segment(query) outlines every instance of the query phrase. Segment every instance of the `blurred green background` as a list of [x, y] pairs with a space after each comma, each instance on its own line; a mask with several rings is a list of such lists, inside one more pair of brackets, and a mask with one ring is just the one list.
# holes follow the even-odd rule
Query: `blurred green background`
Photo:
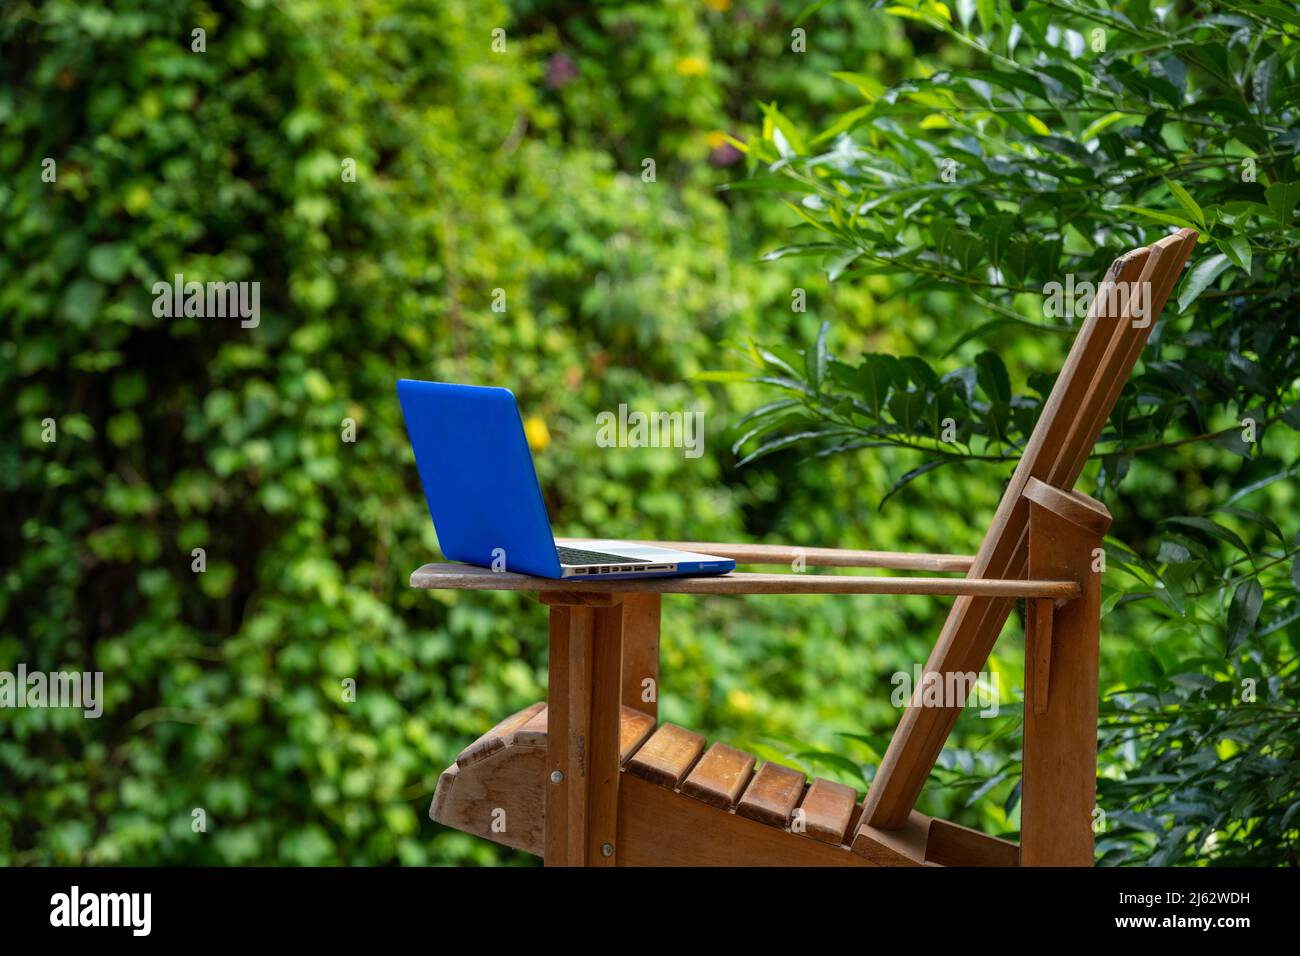
[[[0, 229], [3, 546], [0, 668], [104, 670], [106, 705], [99, 721], [63, 709], [0, 712], [0, 864], [487, 864], [531, 859], [431, 823], [426, 814], [437, 777], [459, 750], [503, 716], [545, 696], [546, 612], [526, 596], [410, 591], [408, 573], [439, 554], [393, 390], [399, 376], [509, 386], [517, 393], [557, 534], [731, 540], [973, 553], [1010, 470], [944, 471], [877, 506], [911, 458], [888, 449], [814, 460], [781, 454], [738, 469], [732, 425], [764, 396], [750, 384], [703, 380], [753, 339], [804, 346], [831, 319], [838, 344], [905, 355], [957, 336], [979, 313], [942, 295], [900, 298], [885, 275], [833, 286], [810, 259], [759, 260], [788, 236], [792, 215], [779, 201], [719, 187], [746, 177], [745, 157], [727, 141], [758, 136], [767, 100], [797, 123], [817, 123], [857, 102], [855, 90], [829, 76], [844, 69], [891, 81], [910, 72], [930, 40], [887, 14], [836, 3], [818, 12], [806, 53], [792, 52], [790, 31], [804, 3], [739, 0], [620, 2], [331, 0], [219, 2], [9, 3], [0, 19]], [[664, 603], [662, 717], [863, 790], [896, 715], [889, 676], [925, 659], [949, 602], [916, 597], [677, 599]], [[1015, 619], [990, 667], [1002, 675], [1006, 719], [964, 721], [920, 808], [993, 833], [1016, 834], [1015, 777], [996, 772], [1015, 757], [1021, 646]], [[703, 410], [707, 452], [597, 447], [595, 414], [618, 407]], [[260, 281], [261, 322], [153, 316], [151, 286], [178, 273], [190, 280]], [[1106, 686], [1154, 678], [1152, 620], [1136, 611], [1108, 615], [1102, 656]], [[1056, 370], [1069, 339], [1018, 332], [998, 346], [1012, 372]], [[1127, 842], [1122, 860], [1147, 859], [1168, 824], [1157, 819]], [[1134, 475], [1131, 498], [1183, 494], [1157, 475]], [[1102, 765], [1133, 767], [1136, 754], [1109, 752]], [[191, 831], [193, 809], [206, 810], [207, 832]], [[191, 571], [193, 548], [206, 550], [206, 572]], [[57, 421], [58, 442], [42, 441], [44, 419]], [[56, 160], [57, 181], [41, 181], [45, 157]], [[343, 702], [344, 680], [356, 680], [356, 703]]]

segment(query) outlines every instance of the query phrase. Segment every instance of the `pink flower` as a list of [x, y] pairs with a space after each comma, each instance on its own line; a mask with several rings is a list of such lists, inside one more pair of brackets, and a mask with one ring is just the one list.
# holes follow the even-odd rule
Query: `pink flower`
[[577, 75], [577, 70], [572, 60], [566, 53], [556, 53], [549, 58], [545, 78], [545, 83], [548, 88], [557, 89]]

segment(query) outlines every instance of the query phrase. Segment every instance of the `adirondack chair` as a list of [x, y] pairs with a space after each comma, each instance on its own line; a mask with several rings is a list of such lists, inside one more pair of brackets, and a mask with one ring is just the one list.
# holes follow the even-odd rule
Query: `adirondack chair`
[[[531, 590], [550, 609], [548, 698], [506, 718], [466, 748], [440, 777], [429, 814], [437, 822], [543, 857], [546, 865], [940, 865], [1093, 865], [1100, 602], [1096, 556], [1111, 519], [1105, 507], [1073, 487], [1196, 241], [1196, 232], [1182, 231], [1117, 258], [1105, 276], [1106, 283], [1146, 283], [1146, 311], [1121, 296], [1097, 295], [976, 555], [967, 556], [691, 542], [663, 544], [733, 558], [740, 564], [788, 564], [800, 557], [809, 566], [965, 573], [963, 577], [862, 576], [739, 572], [719, 577], [564, 582], [461, 565], [427, 564], [411, 574], [413, 588]], [[757, 771], [754, 757], [657, 718], [661, 594], [945, 594], [957, 598], [925, 666], [925, 673], [960, 689], [963, 675], [981, 671], [1017, 599], [1025, 600], [1026, 635], [1021, 823], [1019, 845], [916, 812], [916, 800], [963, 706], [965, 697], [930, 706], [917, 686], [861, 805], [851, 788], [766, 761]]]

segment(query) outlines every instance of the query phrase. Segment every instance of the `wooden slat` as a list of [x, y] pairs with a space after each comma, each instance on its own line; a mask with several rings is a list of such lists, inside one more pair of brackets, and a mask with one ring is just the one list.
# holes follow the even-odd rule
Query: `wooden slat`
[[1072, 581], [1034, 581], [1022, 577], [940, 578], [839, 575], [739, 573], [708, 576], [576, 581], [548, 579], [460, 564], [426, 564], [411, 574], [410, 585], [417, 589], [510, 590], [539, 592], [546, 604], [564, 603], [571, 592], [582, 596], [582, 603], [594, 603], [594, 596], [607, 593], [714, 594], [905, 594], [951, 596], [995, 596], [1010, 599], [1018, 597], [1049, 597], [1065, 601], [1078, 595], [1078, 584]]
[[[1072, 488], [1157, 318], [1167, 290], [1171, 292], [1197, 234], [1184, 229], [1175, 236], [1118, 258], [1106, 275], [1107, 282], [1151, 281], [1154, 292], [1150, 324], [1136, 329], [1129, 312], [1110, 316], [1107, 297], [1098, 296], [1050, 395], [967, 577], [1011, 579], [1025, 575], [1028, 562], [1028, 501], [1022, 496], [1028, 479], [1037, 477], [1058, 488]], [[907, 707], [868, 793], [862, 824], [892, 830], [903, 826], [962, 707], [955, 705], [947, 707]], [[1014, 603], [1005, 597], [963, 596], [957, 599], [926, 665], [926, 671], [941, 674], [981, 671]]]
[[1121, 321], [1115, 335], [1109, 340], [1097, 374], [1088, 383], [1079, 407], [1081, 412], [1068, 423], [1068, 430], [1062, 444], [1064, 451], [1047, 467], [1033, 473], [1052, 485], [1063, 488], [1072, 488], [1097, 441], [1124, 386], [1196, 243], [1197, 233], [1184, 229], [1153, 244], [1136, 280], [1139, 284], [1149, 283], [1151, 290], [1151, 322], [1139, 327], [1132, 321]]
[[620, 733], [620, 761], [623, 765], [632, 757], [652, 734], [656, 723], [654, 718], [646, 714], [636, 711], [624, 705], [621, 710]]
[[706, 739], [701, 735], [672, 724], [662, 724], [627, 763], [627, 771], [662, 786], [676, 788], [691, 769], [703, 751]]
[[803, 818], [803, 834], [824, 843], [839, 844], [844, 841], [857, 798], [853, 788], [816, 777], [800, 805]]
[[[784, 545], [702, 542], [647, 541], [628, 543], [708, 554], [733, 560], [741, 564], [774, 565], [790, 565], [799, 558], [809, 567], [837, 567], [966, 572], [973, 563], [973, 556], [909, 552], [891, 552]], [[557, 538], [557, 544], [582, 547], [588, 539]]]
[[507, 738], [518, 728], [524, 725], [544, 708], [544, 703], [535, 703], [505, 718], [481, 736], [457, 756], [456, 761], [457, 766], [464, 767], [484, 758], [492, 753], [502, 749], [507, 745]]
[[[625, 762], [649, 736], [654, 729], [655, 721], [646, 715], [625, 706], [621, 708], [620, 725], [620, 761]], [[515, 746], [545, 746], [548, 729], [548, 708], [543, 704], [541, 709], [515, 732], [510, 743]]]
[[540, 709], [525, 723], [516, 730], [513, 736], [512, 745], [528, 747], [539, 746], [546, 746], [549, 709], [543, 701]]
[[805, 788], [806, 778], [802, 772], [768, 761], [758, 771], [736, 807], [737, 814], [771, 826], [783, 828], [789, 825], [791, 814], [798, 804]]
[[827, 866], [846, 867], [871, 865], [867, 859], [846, 849], [805, 838], [717, 808], [625, 773], [620, 790], [619, 835], [619, 866], [728, 867]]
[[682, 793], [721, 809], [730, 809], [734, 806], [750, 780], [756, 762], [753, 756], [723, 743], [715, 743], [694, 767], [681, 785]]

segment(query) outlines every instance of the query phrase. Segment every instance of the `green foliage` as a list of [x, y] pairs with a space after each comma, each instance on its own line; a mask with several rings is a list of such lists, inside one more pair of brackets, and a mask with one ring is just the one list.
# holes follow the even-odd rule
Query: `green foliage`
[[[739, 0], [567, 3], [548, 0], [306, 0], [290, 4], [59, 0], [8, 5], [0, 16], [0, 387], [12, 398], [0, 408], [0, 669], [102, 669], [107, 701], [98, 721], [61, 710], [0, 711], [0, 863], [524, 863], [520, 857], [427, 820], [436, 775], [485, 727], [545, 694], [545, 612], [517, 594], [413, 593], [408, 572], [439, 557], [392, 388], [399, 376], [512, 385], [518, 395], [557, 532], [772, 541], [935, 551], [972, 551], [1000, 491], [993, 471], [955, 460], [876, 508], [900, 476], [940, 448], [924, 429], [929, 392], [945, 391], [969, 423], [962, 452], [1009, 460], [1043, 393], [1022, 371], [1058, 369], [1062, 337], [1043, 335], [1032, 304], [992, 284], [979, 293], [1007, 323], [962, 340], [988, 318], [984, 305], [945, 290], [982, 272], [934, 259], [939, 275], [870, 273], [883, 264], [836, 246], [824, 274], [802, 254], [757, 261], [785, 238], [790, 210], [761, 198], [787, 188], [812, 223], [832, 222], [837, 198], [818, 201], [803, 179], [833, 184], [841, 160], [809, 164], [832, 144], [802, 131], [880, 101], [900, 114], [842, 128], [851, 139], [925, 126], [917, 142], [951, 135], [924, 116], [959, 113], [889, 89], [976, 63], [969, 30], [934, 47], [935, 25], [853, 5]], [[1273, 345], [1239, 336], [1232, 365], [1222, 362], [1223, 319], [1162, 327], [1164, 372], [1147, 363], [1141, 395], [1186, 382], [1170, 439], [1234, 424], [1233, 390], [1262, 375], [1254, 402], [1282, 415], [1247, 459], [1204, 440], [1134, 457], [1117, 493], [1114, 569], [1105, 666], [1117, 715], [1108, 731], [1135, 738], [1108, 749], [1102, 802], [1127, 800], [1108, 859], [1137, 860], [1188, 841], [1169, 818], [1178, 780], [1143, 786], [1141, 765], [1219, 747], [1225, 758], [1198, 771], [1195, 821], [1237, 807], [1221, 782], [1254, 759], [1279, 761], [1244, 818], [1252, 833], [1216, 839], [1213, 854], [1274, 863], [1294, 845], [1293, 764], [1285, 724], [1212, 695], [1190, 708], [1189, 645], [1218, 686], [1258, 673], [1261, 703], [1294, 692], [1285, 553], [1243, 508], [1285, 519], [1295, 502], [1285, 374], [1293, 355], [1288, 298], [1238, 295], [1288, 274], [1287, 186], [1226, 221], [1232, 199], [1165, 171], [1194, 197], [1230, 265], [1205, 267], [1205, 287], [1190, 311], [1275, 309]], [[664, 717], [863, 790], [897, 720], [890, 677], [925, 658], [947, 606], [927, 598], [667, 600], [664, 611]], [[844, 369], [877, 369], [876, 416], [848, 421], [887, 430], [872, 456], [767, 454], [739, 469], [747, 427], [722, 433], [756, 397], [741, 375], [708, 376], [726, 345], [815, 342], [825, 319], [834, 323], [808, 356], [774, 345], [749, 354], [775, 358], [814, 428], [821, 396], [859, 396]], [[1004, 696], [998, 721], [964, 718], [921, 809], [998, 834], [1016, 832], [1016, 702]], [[595, 415], [618, 406], [705, 411], [707, 454], [598, 448]], [[261, 282], [261, 323], [153, 315], [152, 284], [185, 279]], [[952, 246], [979, 258], [988, 202], [1020, 193], [1002, 183], [968, 206], [951, 183], [915, 211], [891, 206], [902, 240], [948, 216]], [[1090, 265], [1146, 232], [1088, 233], [1094, 190], [1083, 189], [1057, 264]], [[1272, 137], [1291, 120], [1294, 40], [1274, 40], [1265, 131]], [[994, 229], [993, 255], [1049, 228], [1046, 196], [1014, 230]], [[1129, 192], [1120, 201], [1186, 218], [1174, 194]], [[1021, 681], [1014, 645], [989, 662], [1007, 688]], [[1288, 183], [1287, 164], [1258, 150], [1262, 183]], [[1178, 513], [1214, 521], [1221, 532], [1156, 524]], [[736, 144], [777, 168], [744, 178]], [[795, 26], [807, 30], [806, 53], [790, 49]], [[192, 29], [206, 30], [206, 53], [191, 52]], [[192, 832], [193, 809], [207, 810], [207, 833]], [[889, 170], [924, 182], [920, 163]], [[1006, 417], [981, 413], [990, 390]], [[979, 3], [1009, 24], [1010, 7]]]
[[[722, 11], [684, 0], [587, 8], [465, 0], [164, 5], [157, 2], [11, 4], [0, 19], [0, 290], [3, 490], [0, 669], [102, 669], [107, 703], [98, 721], [59, 710], [0, 711], [0, 863], [487, 863], [520, 858], [427, 820], [433, 785], [456, 752], [503, 715], [545, 696], [545, 610], [520, 596], [412, 593], [408, 572], [439, 556], [393, 392], [398, 376], [509, 384], [518, 392], [558, 532], [740, 539], [750, 534], [867, 546], [869, 530], [840, 527], [878, 477], [830, 462], [802, 488], [780, 467], [737, 475], [720, 431], [741, 388], [692, 385], [723, 343], [765, 329], [795, 337], [815, 329], [828, 286], [807, 277], [808, 312], [789, 310], [794, 272], [757, 266], [755, 249], [771, 232], [761, 211], [730, 211], [717, 187], [734, 176], [716, 152], [722, 131], [745, 132], [725, 106], [797, 88], [823, 108], [834, 83], [803, 85], [806, 64], [832, 70], [837, 56], [783, 57], [786, 17], [758, 1]], [[863, 709], [862, 672], [886, 675], [925, 650], [920, 640], [935, 610], [926, 602], [670, 602], [665, 610], [665, 715], [727, 740], [755, 743], [813, 770], [796, 752], [831, 749], [838, 731], [893, 722], [886, 694]], [[595, 414], [623, 403], [646, 409], [698, 408], [706, 412], [707, 455], [597, 448]], [[152, 286], [179, 273], [191, 281], [260, 281], [261, 322], [250, 330], [231, 320], [154, 316]], [[906, 522], [890, 518], [869, 529], [872, 540], [903, 540]], [[862, 49], [907, 48], [897, 33], [863, 40]], [[648, 124], [634, 111], [657, 101], [673, 115]], [[816, 769], [862, 787], [861, 774], [843, 765]], [[577, 71], [561, 84], [550, 79], [561, 52]], [[641, 181], [644, 157], [657, 159], [657, 182]], [[191, 51], [192, 29], [206, 29], [206, 53]], [[193, 809], [207, 810], [207, 833], [192, 832]], [[495, 28], [508, 30], [505, 53], [490, 49]], [[930, 529], [929, 548], [960, 524]], [[194, 548], [205, 549], [206, 572], [193, 572]], [[44, 158], [56, 160], [57, 179], [42, 180]], [[43, 441], [44, 419], [54, 419], [58, 441]], [[343, 702], [346, 679], [356, 680], [356, 703]]]
[[[869, 282], [895, 275], [901, 295], [923, 304], [948, 303], [942, 337], [915, 340], [929, 355], [831, 350], [826, 329], [805, 350], [772, 345], [746, 353], [773, 399], [745, 417], [740, 446], [751, 461], [800, 445], [821, 456], [860, 449], [904, 448], [914, 456], [889, 493], [945, 467], [1014, 460], [1022, 450], [1087, 301], [1071, 304], [1051, 282], [1099, 280], [1113, 256], [1185, 225], [1199, 230], [1202, 241], [1096, 451], [1096, 485], [1118, 511], [1105, 582], [1108, 629], [1118, 617], [1138, 620], [1146, 662], [1104, 647], [1110, 694], [1101, 804], [1112, 825], [1099, 845], [1105, 861], [1295, 861], [1299, 844], [1300, 768], [1293, 703], [1300, 695], [1295, 466], [1300, 446], [1300, 310], [1296, 309], [1299, 178], [1300, 17], [1284, 5], [1229, 1], [1181, 4], [1157, 15], [1146, 1], [1108, 5], [1086, 2], [943, 4], [920, 0], [886, 7], [913, 32], [943, 39], [934, 52], [889, 86], [855, 74], [841, 76], [864, 100], [809, 132], [769, 103], [762, 138], [748, 145], [753, 184], [790, 196], [797, 239], [769, 252], [768, 260], [814, 256], [831, 278]], [[1027, 389], [1014, 386], [1002, 354], [1027, 333], [1049, 343], [1026, 369]], [[968, 322], [972, 302], [985, 314]]]

